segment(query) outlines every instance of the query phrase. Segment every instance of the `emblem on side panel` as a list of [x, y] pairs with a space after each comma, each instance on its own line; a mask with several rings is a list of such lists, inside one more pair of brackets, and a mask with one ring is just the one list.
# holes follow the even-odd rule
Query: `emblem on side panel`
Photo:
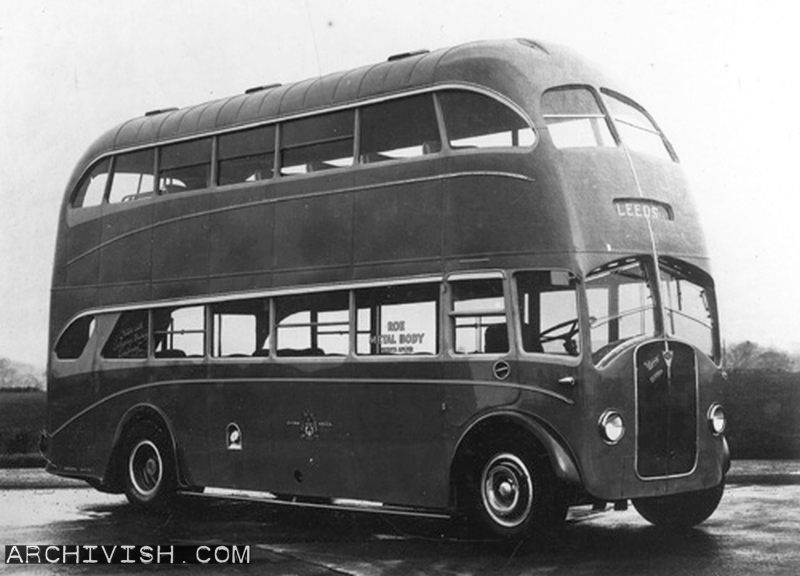
[[242, 450], [242, 435], [240, 427], [235, 423], [229, 423], [226, 429], [226, 441], [227, 449], [230, 450], [237, 451]]
[[315, 440], [320, 438], [320, 429], [333, 427], [330, 422], [319, 422], [311, 411], [304, 411], [300, 420], [291, 420], [286, 422], [287, 425], [292, 426], [298, 426], [300, 438], [304, 440]]
[[302, 439], [309, 440], [319, 438], [319, 426], [312, 412], [304, 412], [304, 413], [300, 423], [300, 435]]

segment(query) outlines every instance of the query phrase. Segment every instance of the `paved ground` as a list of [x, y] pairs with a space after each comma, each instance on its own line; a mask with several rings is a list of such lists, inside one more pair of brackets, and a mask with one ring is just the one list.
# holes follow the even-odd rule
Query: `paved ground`
[[[251, 571], [269, 575], [356, 574], [406, 575], [411, 574], [638, 575], [642, 574], [751, 576], [800, 573], [800, 547], [796, 546], [800, 528], [800, 462], [737, 462], [730, 473], [728, 490], [716, 514], [699, 528], [674, 535], [651, 527], [633, 511], [594, 513], [588, 508], [573, 509], [564, 531], [548, 540], [515, 545], [458, 538], [444, 521], [400, 520], [362, 514], [284, 510], [264, 505], [208, 499], [186, 499], [170, 517], [146, 517], [129, 509], [122, 497], [101, 494], [78, 483], [55, 479], [38, 470], [0, 471], [0, 544], [250, 544], [250, 567], [206, 566], [199, 569], [208, 574]], [[11, 574], [77, 573], [82, 574], [136, 574], [146, 567], [102, 566], [13, 566], [0, 563], [0, 572]], [[172, 566], [173, 570], [187, 572], [191, 566]]]

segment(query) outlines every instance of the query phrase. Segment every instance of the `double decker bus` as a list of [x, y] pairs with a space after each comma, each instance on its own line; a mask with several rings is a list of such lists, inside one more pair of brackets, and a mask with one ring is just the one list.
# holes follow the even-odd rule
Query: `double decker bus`
[[52, 283], [47, 428], [41, 439], [51, 473], [85, 480], [99, 490], [125, 494], [133, 505], [154, 510], [169, 505], [176, 493], [262, 500], [294, 506], [339, 507], [385, 513], [461, 518], [495, 536], [512, 539], [555, 527], [576, 504], [633, 505], [652, 524], [691, 526], [708, 519], [720, 502], [729, 461], [721, 396], [720, 339], [714, 288], [701, 229], [677, 154], [650, 114], [619, 85], [567, 48], [524, 39], [482, 42], [393, 56], [386, 62], [286, 85], [267, 85], [236, 96], [185, 108], [154, 111], [121, 124], [98, 138], [77, 164], [63, 195]]

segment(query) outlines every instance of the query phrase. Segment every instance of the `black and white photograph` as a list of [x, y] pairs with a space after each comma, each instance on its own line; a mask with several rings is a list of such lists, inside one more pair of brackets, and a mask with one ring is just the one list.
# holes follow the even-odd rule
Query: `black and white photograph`
[[794, 300], [800, 286], [797, 170], [800, 141], [797, 11], [789, 1], [683, 0], [117, 0], [0, 0], [0, 572], [11, 574], [255, 573], [278, 576], [523, 575], [793, 575], [800, 572], [800, 311]]

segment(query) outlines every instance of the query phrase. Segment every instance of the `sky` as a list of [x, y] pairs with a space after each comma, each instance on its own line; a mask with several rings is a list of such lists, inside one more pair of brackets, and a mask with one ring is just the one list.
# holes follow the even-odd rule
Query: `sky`
[[152, 109], [186, 106], [239, 93], [250, 87], [277, 82], [285, 83], [385, 60], [388, 55], [421, 48], [433, 49], [479, 39], [526, 37], [568, 45], [588, 57], [634, 90], [632, 95], [652, 113], [677, 150], [690, 181], [705, 230], [717, 287], [723, 338], [729, 344], [745, 340], [800, 353], [800, 307], [794, 301], [800, 282], [796, 253], [800, 247], [800, 191], [794, 179], [800, 159], [800, 115], [796, 114], [800, 71], [794, 59], [800, 52], [793, 1], [679, 0], [307, 0], [35, 0], [0, 0], [0, 317], [0, 356], [44, 367], [46, 363], [49, 290], [58, 213], [67, 180], [77, 160], [94, 139], [113, 126]]

